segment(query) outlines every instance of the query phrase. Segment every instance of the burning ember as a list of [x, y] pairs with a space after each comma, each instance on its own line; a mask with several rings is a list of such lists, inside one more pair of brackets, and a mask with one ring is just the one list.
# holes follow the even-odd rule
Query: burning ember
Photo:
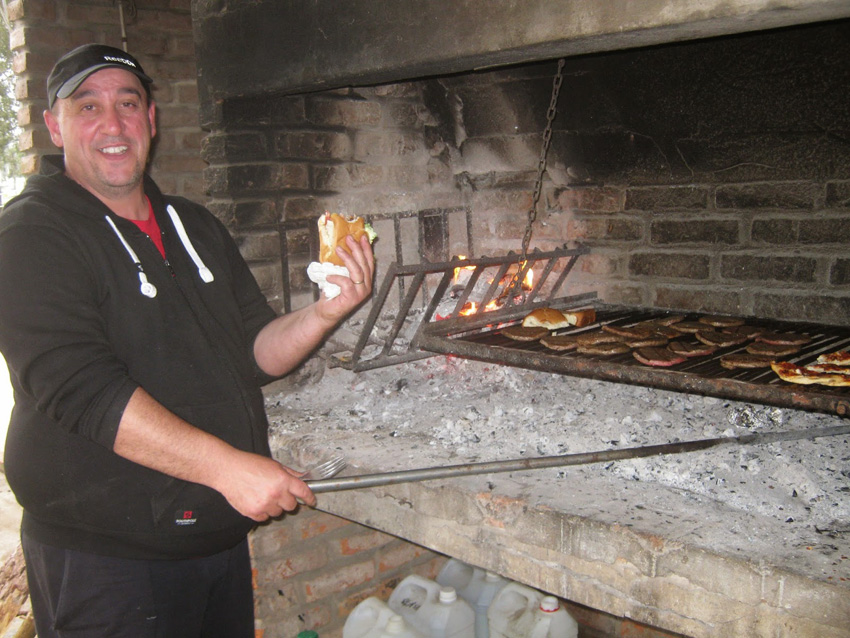
[[[460, 315], [465, 316], [476, 314], [478, 311], [478, 303], [474, 302], [467, 302], [463, 307], [459, 313]], [[486, 312], [495, 310], [501, 307], [502, 304], [497, 300], [493, 300], [485, 305], [483, 311]]]

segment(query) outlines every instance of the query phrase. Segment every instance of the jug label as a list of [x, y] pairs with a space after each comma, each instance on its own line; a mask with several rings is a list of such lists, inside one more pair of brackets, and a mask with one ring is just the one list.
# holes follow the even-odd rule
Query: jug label
[[407, 598], [405, 598], [400, 601], [400, 605], [417, 611], [421, 608], [421, 603], [417, 601]]

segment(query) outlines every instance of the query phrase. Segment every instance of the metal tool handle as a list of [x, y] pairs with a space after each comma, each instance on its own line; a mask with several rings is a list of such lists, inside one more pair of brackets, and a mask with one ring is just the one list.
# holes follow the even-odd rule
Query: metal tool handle
[[578, 465], [696, 451], [723, 445], [737, 445], [758, 444], [850, 434], [850, 425], [804, 430], [749, 434], [736, 437], [722, 437], [600, 451], [553, 456], [474, 463], [370, 474], [351, 477], [340, 477], [306, 482], [314, 494], [453, 477]]

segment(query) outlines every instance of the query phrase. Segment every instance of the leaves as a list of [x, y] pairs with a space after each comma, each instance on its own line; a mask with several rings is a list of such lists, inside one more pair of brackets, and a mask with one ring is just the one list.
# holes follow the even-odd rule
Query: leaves
[[20, 175], [20, 152], [18, 144], [18, 137], [20, 132], [17, 121], [17, 113], [20, 107], [15, 97], [15, 84], [16, 78], [12, 68], [12, 55], [9, 43], [9, 32], [5, 23], [0, 20], [0, 178], [4, 179]]

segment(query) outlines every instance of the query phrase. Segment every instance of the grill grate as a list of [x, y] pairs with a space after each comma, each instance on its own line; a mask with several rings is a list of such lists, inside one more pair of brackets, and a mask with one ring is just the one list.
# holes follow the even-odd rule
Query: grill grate
[[[517, 254], [509, 253], [505, 256], [468, 259], [455, 258], [446, 262], [403, 265], [396, 263], [391, 264], [377, 293], [354, 350], [349, 359], [339, 361], [341, 365], [359, 371], [425, 358], [434, 354], [418, 348], [417, 336], [436, 315], [440, 324], [447, 326], [476, 326], [482, 321], [496, 321], [514, 316], [518, 308], [531, 309], [547, 305], [562, 307], [595, 298], [595, 292], [556, 298], [562, 292], [567, 278], [579, 256], [587, 253], [587, 248], [579, 247], [544, 252], [535, 250], [528, 254], [526, 262], [520, 264]], [[518, 296], [504, 297], [508, 279], [521, 278], [531, 269], [539, 273], [531, 289]], [[493, 301], [499, 301], [499, 309], [466, 317], [461, 314], [475, 291], [475, 302], [482, 307]], [[451, 286], [457, 269], [466, 269], [470, 272], [468, 280], [455, 297], [451, 293]], [[387, 307], [393, 288], [399, 289], [399, 306], [397, 310]], [[378, 355], [366, 357], [366, 349], [371, 344], [379, 349]], [[390, 319], [391, 325], [386, 331], [379, 330], [380, 319]], [[437, 313], [445, 304], [444, 315]], [[482, 285], [476, 292], [476, 284]]]
[[[850, 415], [850, 388], [792, 384], [781, 380], [770, 368], [728, 370], [720, 365], [722, 355], [745, 351], [746, 344], [718, 349], [712, 355], [694, 358], [668, 368], [656, 368], [639, 363], [631, 353], [612, 355], [590, 355], [573, 352], [554, 352], [538, 342], [517, 342], [503, 335], [502, 330], [509, 325], [516, 325], [527, 310], [510, 322], [475, 326], [456, 323], [449, 325], [433, 322], [424, 327], [418, 338], [419, 346], [429, 351], [461, 356], [501, 364], [537, 370], [745, 401], [838, 414], [842, 416]], [[746, 323], [773, 331], [808, 335], [812, 340], [800, 348], [800, 352], [780, 359], [803, 365], [813, 362], [819, 354], [850, 349], [850, 328], [809, 323], [775, 321], [751, 318]], [[604, 324], [627, 326], [673, 314], [664, 311], [596, 304], [597, 322], [587, 327], [559, 332], [576, 334], [597, 329]], [[691, 313], [685, 320], [696, 320], [698, 315]]]
[[[601, 304], [594, 292], [566, 294], [566, 279], [580, 256], [589, 252], [583, 247], [546, 252], [532, 251], [526, 263], [518, 265], [518, 256], [512, 253], [505, 256], [409, 265], [391, 264], [364, 325], [354, 351], [338, 364], [359, 371], [421, 359], [440, 353], [535, 370], [819, 412], [850, 416], [850, 388], [794, 384], [783, 381], [769, 368], [726, 370], [719, 361], [723, 355], [745, 352], [746, 344], [717, 349], [712, 355], [695, 357], [670, 367], [658, 368], [639, 363], [630, 352], [616, 355], [593, 355], [549, 350], [539, 342], [518, 342], [501, 334], [504, 328], [516, 325], [533, 309], [546, 306], [564, 310], [593, 306], [597, 315], [596, 323], [580, 328], [557, 332], [561, 334], [589, 332], [606, 325], [629, 326], [675, 314], [685, 314], [685, 321], [695, 321], [699, 314]], [[819, 354], [850, 349], [850, 328], [812, 323], [749, 318], [746, 323], [775, 332], [807, 335], [811, 340], [795, 354], [780, 358], [803, 366], [814, 361]], [[519, 268], [519, 277], [532, 268], [541, 275], [520, 298], [504, 299], [505, 279], [511, 268]], [[461, 312], [477, 282], [487, 289], [478, 299], [482, 307], [497, 296], [504, 301], [499, 309], [465, 316]], [[456, 268], [468, 268], [472, 271], [465, 286], [453, 297], [450, 290]], [[394, 288], [399, 290], [398, 309], [389, 308], [388, 301]], [[382, 318], [392, 324], [382, 332], [377, 325]], [[441, 316], [440, 311], [449, 299], [450, 310]], [[369, 344], [379, 352], [365, 355]]]

